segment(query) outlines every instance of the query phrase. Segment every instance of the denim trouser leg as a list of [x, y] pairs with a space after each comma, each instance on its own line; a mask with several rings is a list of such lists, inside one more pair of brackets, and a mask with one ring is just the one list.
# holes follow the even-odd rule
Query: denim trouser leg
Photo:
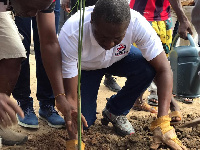
[[56, 0], [56, 3], [54, 11], [55, 15], [55, 21], [56, 31], [56, 35], [58, 32], [59, 25], [60, 11], [60, 0]]
[[101, 69], [100, 70], [86, 71], [82, 71], [81, 74], [81, 109], [82, 113], [86, 119], [88, 124], [88, 126], [90, 126], [95, 122], [96, 118], [96, 109], [97, 105], [96, 101], [99, 87], [101, 82], [102, 76], [103, 78], [104, 72], [106, 70]]
[[132, 46], [131, 48], [131, 52], [126, 57], [119, 61], [115, 63], [111, 66], [105, 69], [102, 69], [90, 71], [82, 71], [81, 83], [82, 113], [85, 117], [88, 123], [88, 126], [92, 125], [95, 122], [96, 118], [96, 106], [97, 106], [96, 102], [99, 86], [102, 78], [105, 73], [107, 73], [118, 76], [127, 78], [127, 80], [124, 87], [118, 93], [109, 100], [106, 106], [109, 111], [114, 114], [117, 115], [127, 114], [128, 112], [132, 107], [135, 101], [140, 94], [144, 91], [145, 91], [152, 81], [155, 75], [155, 71], [154, 70], [150, 65], [142, 56], [140, 50]]
[[33, 100], [32, 99], [30, 96], [31, 91], [30, 88], [30, 73], [29, 56], [30, 52], [31, 34], [31, 18], [27, 18], [15, 17], [15, 22], [21, 35], [23, 35], [24, 38], [23, 43], [25, 47], [27, 54], [27, 58], [22, 61], [20, 74], [18, 80], [14, 89], [12, 93], [14, 98], [19, 102], [22, 104], [20, 104], [21, 106], [24, 104], [29, 103]]
[[132, 107], [137, 98], [145, 91], [152, 81], [155, 75], [155, 71], [151, 65], [144, 59], [139, 49], [132, 46], [130, 51], [128, 55], [123, 59], [120, 61], [115, 63], [107, 69], [107, 73], [118, 76], [127, 78], [125, 85], [116, 95], [111, 97], [109, 101], [107, 103], [106, 108], [112, 113], [116, 115], [126, 115], [128, 112]]
[[36, 19], [34, 16], [32, 19], [33, 34], [34, 46], [35, 54], [36, 64], [36, 68], [37, 86], [37, 95], [36, 93], [37, 98], [40, 102], [40, 106], [44, 104], [54, 104], [55, 102], [53, 93], [50, 82], [45, 71], [42, 61], [40, 50], [40, 45], [38, 32]]
[[71, 14], [70, 12], [70, 14], [65, 11], [62, 9], [60, 9], [60, 16], [59, 21], [58, 34], [60, 33], [62, 27], [68, 18], [70, 18]]

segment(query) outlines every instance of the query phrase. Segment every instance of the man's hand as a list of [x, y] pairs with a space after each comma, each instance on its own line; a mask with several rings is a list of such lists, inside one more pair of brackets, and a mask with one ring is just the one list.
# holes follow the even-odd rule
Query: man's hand
[[161, 143], [163, 143], [167, 145], [171, 148], [175, 150], [187, 150], [187, 149], [181, 142], [177, 137], [174, 129], [171, 125], [170, 127], [170, 122], [171, 118], [167, 115], [168, 116], [164, 116], [160, 117], [151, 123], [151, 125], [150, 130], [153, 131], [153, 143], [151, 145], [151, 149], [153, 149], [157, 150]]
[[177, 18], [180, 23], [179, 29], [178, 32], [181, 38], [186, 39], [187, 39], [187, 34], [188, 32], [192, 35], [191, 25], [183, 10], [181, 3], [181, 0], [169, 0], [171, 6], [175, 12], [177, 16]]
[[[77, 129], [78, 125], [77, 120], [78, 115], [77, 110], [77, 104], [73, 102], [69, 102], [66, 98], [65, 96], [59, 96], [56, 100], [56, 106], [60, 112], [64, 115], [64, 118], [66, 123], [66, 127], [68, 131], [69, 137], [71, 139], [76, 139], [77, 137]], [[83, 124], [86, 128], [88, 126], [86, 121], [83, 115], [82, 114], [81, 119]]]
[[181, 21], [178, 29], [178, 32], [181, 38], [185, 39], [185, 40], [189, 39], [187, 37], [187, 33], [190, 33], [192, 35], [193, 34], [192, 31], [190, 22], [187, 20], [186, 20], [182, 22]]
[[22, 117], [22, 118], [24, 117], [24, 113], [23, 112], [19, 106], [13, 102], [11, 100], [6, 94], [2, 93], [0, 93], [0, 125], [3, 127], [12, 126], [10, 125], [15, 124], [17, 123], [16, 114], [16, 113]]
[[61, 0], [61, 6], [63, 10], [69, 13], [71, 11], [70, 6], [71, 8], [70, 4], [71, 6], [70, 0]]

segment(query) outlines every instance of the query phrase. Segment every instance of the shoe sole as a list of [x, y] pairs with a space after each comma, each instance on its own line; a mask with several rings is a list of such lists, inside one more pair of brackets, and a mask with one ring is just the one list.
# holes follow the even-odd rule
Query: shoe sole
[[48, 120], [43, 117], [39, 115], [38, 118], [46, 122], [47, 122], [47, 124], [51, 127], [59, 129], [60, 128], [64, 128], [66, 126], [64, 125], [54, 125], [49, 122], [48, 121]]
[[2, 141], [3, 146], [4, 145], [11, 146], [24, 144], [28, 139], [28, 136], [26, 136], [23, 140], [18, 142], [16, 141], [17, 142], [11, 141], [5, 141], [3, 138]]
[[39, 125], [31, 125], [20, 122], [20, 120], [18, 118], [17, 116], [18, 124], [19, 125], [26, 128], [37, 129], [39, 128]]

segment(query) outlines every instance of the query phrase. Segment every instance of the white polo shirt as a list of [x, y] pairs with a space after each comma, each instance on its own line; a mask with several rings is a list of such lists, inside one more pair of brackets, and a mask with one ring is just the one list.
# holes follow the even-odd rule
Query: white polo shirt
[[[132, 43], [136, 43], [137, 47], [141, 50], [143, 56], [148, 62], [154, 58], [158, 55], [163, 51], [163, 47], [159, 37], [158, 38], [157, 34], [146, 19], [137, 12], [131, 9], [131, 20], [127, 30], [124, 38], [121, 43], [117, 45], [109, 50], [105, 50], [98, 44], [93, 35], [91, 28], [91, 22], [90, 24], [91, 17], [91, 13], [93, 10], [94, 6], [85, 8], [85, 16], [84, 23], [82, 48], [81, 65], [82, 70], [94, 70], [99, 69], [106, 68], [128, 55]], [[68, 19], [62, 28], [58, 39], [60, 44], [62, 56], [62, 68], [63, 78], [70, 78], [74, 77], [78, 75], [77, 62], [78, 64], [78, 47], [79, 25], [79, 20], [80, 16], [79, 11]]]

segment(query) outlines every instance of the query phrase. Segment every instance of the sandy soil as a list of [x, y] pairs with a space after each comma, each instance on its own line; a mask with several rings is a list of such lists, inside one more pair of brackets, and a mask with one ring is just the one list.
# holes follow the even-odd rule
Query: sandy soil
[[[102, 116], [101, 113], [102, 110], [105, 106], [106, 102], [106, 98], [110, 96], [115, 93], [109, 90], [101, 83], [98, 96], [98, 103], [97, 112], [99, 112], [95, 126], [92, 126], [88, 131], [84, 132], [83, 140], [86, 144], [86, 150], [138, 150], [149, 149], [150, 144], [152, 140], [152, 134], [149, 129], [150, 122], [155, 118], [155, 114], [152, 114], [148, 112], [139, 111], [131, 110], [128, 116], [130, 121], [134, 127], [136, 132], [134, 135], [130, 136], [123, 137], [116, 135], [112, 127], [112, 123], [107, 126], [102, 126], [100, 121]], [[54, 129], [50, 127], [43, 121], [39, 119], [39, 124], [40, 128], [37, 130], [28, 130], [17, 125], [13, 127], [13, 130], [24, 133], [28, 134], [29, 139], [28, 142], [23, 145], [19, 146], [7, 147], [9, 146], [3, 146], [2, 150], [22, 150], [26, 149], [31, 150], [66, 150], [65, 141], [67, 138], [67, 133], [65, 129]], [[181, 129], [176, 126], [176, 131], [179, 138], [189, 149], [193, 150], [200, 149], [200, 125], [195, 126], [197, 127]], [[200, 116], [199, 108], [200, 108], [200, 100], [195, 100], [193, 104], [185, 104], [178, 102], [180, 106], [183, 117], [183, 123]], [[36, 88], [37, 84], [35, 74], [35, 62], [34, 55], [30, 55], [31, 79], [31, 85], [32, 93], [31, 95], [34, 99], [34, 106], [36, 114], [38, 114], [39, 105], [35, 95], [36, 93]], [[126, 78], [117, 78], [117, 82], [123, 87]], [[161, 146], [160, 150], [161, 149], [170, 149], [165, 146]], [[149, 92], [145, 92], [145, 96], [147, 96]]]

